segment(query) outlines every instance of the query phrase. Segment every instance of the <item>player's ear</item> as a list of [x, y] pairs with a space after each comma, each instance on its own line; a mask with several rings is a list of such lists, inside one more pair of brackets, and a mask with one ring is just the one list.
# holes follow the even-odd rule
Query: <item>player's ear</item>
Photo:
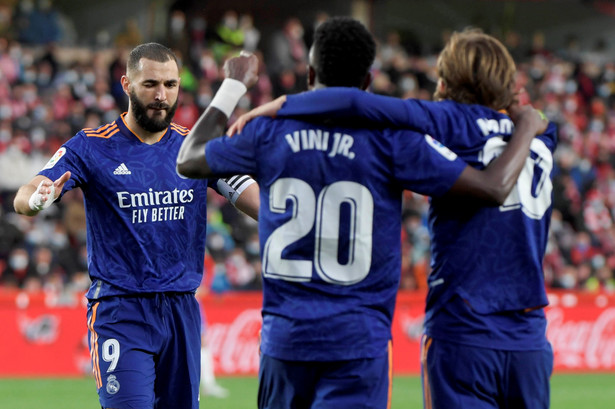
[[308, 65], [308, 88], [310, 88], [314, 87], [316, 79], [316, 73], [314, 68], [310, 65]]
[[126, 95], [130, 95], [129, 87], [130, 83], [130, 81], [126, 75], [123, 75], [121, 78], [121, 83], [123, 90]]
[[446, 85], [443, 79], [442, 78], [438, 78], [437, 84], [436, 89], [437, 87], [437, 92], [441, 94], [444, 94], [446, 90]]
[[371, 72], [368, 72], [365, 78], [361, 87], [362, 90], [367, 90], [368, 88], [371, 84], [373, 78], [371, 74]]

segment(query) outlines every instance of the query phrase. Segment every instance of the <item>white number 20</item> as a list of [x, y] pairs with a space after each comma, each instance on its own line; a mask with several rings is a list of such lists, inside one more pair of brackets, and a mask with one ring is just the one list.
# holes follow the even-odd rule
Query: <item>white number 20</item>
[[[372, 244], [372, 228], [374, 203], [372, 195], [366, 187], [354, 182], [346, 181], [336, 182], [324, 188], [317, 197], [310, 185], [301, 180], [293, 178], [283, 178], [278, 180], [270, 187], [270, 212], [281, 214], [286, 211], [288, 199], [292, 204], [292, 217], [273, 231], [265, 243], [263, 270], [265, 277], [285, 280], [306, 282], [311, 280], [313, 266], [320, 278], [327, 282], [342, 285], [352, 285], [362, 280], [368, 275], [371, 264]], [[315, 226], [315, 247], [312, 259], [288, 259], [282, 257], [283, 250], [292, 244], [308, 235]], [[339, 263], [338, 253], [341, 216], [340, 211], [342, 205], [346, 205], [350, 210], [348, 235], [349, 245], [348, 263], [344, 264]]]
[[[520, 174], [516, 185], [500, 208], [501, 211], [508, 211], [520, 208], [525, 215], [533, 219], [541, 219], [551, 204], [552, 182], [550, 178], [550, 174], [553, 166], [553, 160], [552, 153], [540, 139], [533, 139], [530, 148], [531, 152]], [[488, 140], [483, 149], [482, 154], [482, 162], [485, 166], [502, 152], [506, 144], [501, 137], [493, 137]]]

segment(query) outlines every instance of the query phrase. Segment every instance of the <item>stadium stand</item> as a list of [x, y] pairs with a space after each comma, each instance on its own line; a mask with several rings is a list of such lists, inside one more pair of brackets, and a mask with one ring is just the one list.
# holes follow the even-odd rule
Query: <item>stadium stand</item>
[[[84, 291], [88, 288], [84, 209], [79, 191], [73, 191], [37, 218], [20, 217], [11, 210], [16, 189], [38, 171], [63, 142], [85, 127], [95, 127], [114, 120], [127, 104], [118, 85], [126, 49], [144, 39], [137, 26], [130, 21], [109, 48], [58, 46], [56, 42], [63, 23], [52, 10], [25, 10], [20, 5], [8, 10], [4, 5], [0, 10], [3, 20], [0, 30], [0, 287], [58, 293]], [[615, 292], [615, 63], [600, 44], [590, 49], [582, 49], [572, 36], [566, 47], [552, 50], [538, 31], [529, 38], [510, 30], [503, 38], [518, 63], [519, 84], [527, 93], [523, 95], [559, 126], [560, 142], [556, 155], [553, 198], [554, 207], [549, 244], [544, 263], [547, 282], [552, 288]], [[187, 23], [185, 13], [173, 12], [168, 41], [182, 58], [182, 96], [175, 121], [187, 127], [206, 109], [221, 80], [221, 67], [225, 58], [248, 42], [262, 62], [259, 83], [242, 99], [234, 115], [238, 115], [285, 92], [297, 92], [306, 89], [301, 80], [305, 75], [305, 45], [295, 42], [305, 33], [300, 21], [292, 15], [285, 21], [294, 23], [292, 42], [283, 36], [285, 26], [279, 25], [279, 49], [267, 50], [259, 39], [259, 21], [231, 12], [209, 32], [202, 21]], [[210, 197], [205, 285], [215, 292], [260, 289], [260, 266], [256, 224], [213, 194]], [[429, 99], [434, 89], [435, 54], [406, 47], [393, 30], [381, 39], [371, 92], [407, 98]], [[427, 198], [408, 192], [405, 196], [402, 270], [402, 289], [424, 289], [429, 268], [429, 238], [426, 225]], [[265, 64], [272, 55], [283, 55], [291, 62], [283, 68]], [[48, 29], [41, 33], [41, 23]]]

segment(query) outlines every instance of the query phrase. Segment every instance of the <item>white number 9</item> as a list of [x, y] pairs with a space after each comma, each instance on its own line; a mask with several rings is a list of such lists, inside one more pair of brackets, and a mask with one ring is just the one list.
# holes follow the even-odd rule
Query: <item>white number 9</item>
[[112, 372], [116, 367], [119, 359], [120, 353], [120, 345], [117, 339], [108, 339], [103, 343], [102, 348], [102, 357], [105, 362], [112, 362], [106, 372]]

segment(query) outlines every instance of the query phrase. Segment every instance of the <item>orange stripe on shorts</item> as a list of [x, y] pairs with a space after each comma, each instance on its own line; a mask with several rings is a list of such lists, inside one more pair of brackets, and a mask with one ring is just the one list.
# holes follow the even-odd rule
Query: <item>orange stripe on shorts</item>
[[100, 389], [102, 386], [102, 380], [100, 370], [99, 360], [98, 343], [98, 336], [94, 329], [94, 324], [96, 320], [96, 316], [97, 310], [99, 303], [95, 303], [92, 308], [92, 313], [90, 318], [88, 322], [88, 328], [90, 332], [90, 344], [91, 348], [90, 352], [92, 363], [93, 369], [93, 373], [95, 378], [97, 389]]

